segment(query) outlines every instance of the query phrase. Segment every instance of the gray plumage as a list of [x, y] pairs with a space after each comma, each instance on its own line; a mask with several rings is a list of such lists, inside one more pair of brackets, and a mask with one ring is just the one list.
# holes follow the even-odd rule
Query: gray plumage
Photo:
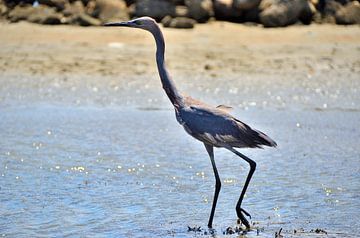
[[239, 156], [249, 163], [250, 170], [236, 207], [238, 217], [248, 230], [251, 227], [244, 215], [251, 216], [245, 210], [241, 208], [242, 201], [251, 178], [256, 166], [255, 162], [233, 148], [261, 148], [264, 146], [276, 147], [277, 143], [265, 134], [252, 128], [229, 114], [226, 106], [213, 107], [202, 102], [180, 93], [175, 86], [175, 84], [166, 70], [164, 57], [165, 49], [165, 42], [161, 31], [158, 25], [152, 18], [146, 17], [142, 17], [127, 22], [111, 23], [105, 24], [105, 26], [118, 26], [138, 28], [146, 30], [152, 33], [156, 42], [156, 60], [160, 78], [164, 90], [174, 107], [177, 121], [183, 126], [186, 132], [199, 141], [203, 142], [208, 153], [212, 164], [216, 181], [214, 198], [209, 220], [208, 227], [211, 228], [219, 191], [220, 193], [221, 183], [215, 163], [213, 149], [213, 147], [221, 147], [225, 148]]
[[177, 119], [179, 122], [190, 135], [203, 142], [211, 145], [215, 147], [231, 147], [242, 148], [246, 147], [251, 148], [260, 148], [263, 146], [274, 146], [277, 144], [263, 133], [251, 128], [247, 125], [229, 114], [223, 110], [205, 105], [199, 105], [191, 103], [191, 100], [185, 100], [185, 107], [179, 109], [177, 113]]

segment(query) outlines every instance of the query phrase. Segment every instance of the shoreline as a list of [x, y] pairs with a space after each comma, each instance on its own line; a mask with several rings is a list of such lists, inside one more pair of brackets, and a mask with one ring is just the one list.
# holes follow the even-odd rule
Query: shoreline
[[[356, 26], [317, 25], [303, 26], [292, 26], [285, 28], [264, 28], [240, 25], [226, 22], [216, 22], [209, 24], [199, 25], [193, 30], [183, 30], [163, 28], [166, 44], [166, 62], [170, 73], [181, 90], [191, 93], [196, 97], [216, 102], [215, 96], [224, 102], [237, 106], [255, 102], [261, 105], [271, 96], [275, 105], [296, 103], [303, 94], [310, 94], [304, 98], [305, 104], [315, 108], [322, 108], [325, 103], [334, 108], [360, 109], [356, 88], [360, 88], [358, 77], [360, 73], [360, 28]], [[119, 102], [136, 96], [138, 92], [148, 93], [152, 99], [156, 98], [165, 103], [157, 73], [155, 59], [155, 45], [151, 35], [140, 30], [93, 27], [86, 28], [74, 26], [46, 26], [22, 22], [14, 24], [3, 24], [0, 31], [3, 46], [0, 50], [0, 82], [3, 86], [0, 90], [0, 101], [16, 101], [21, 98], [27, 102], [47, 101], [52, 102], [60, 97], [66, 101], [92, 101], [95, 93], [98, 100], [110, 97]], [[339, 95], [345, 101], [338, 101]], [[140, 94], [138, 101], [142, 103]], [[237, 96], [229, 99], [229, 95]], [[104, 101], [113, 101], [109, 98]], [[9, 91], [15, 92], [9, 95]]]

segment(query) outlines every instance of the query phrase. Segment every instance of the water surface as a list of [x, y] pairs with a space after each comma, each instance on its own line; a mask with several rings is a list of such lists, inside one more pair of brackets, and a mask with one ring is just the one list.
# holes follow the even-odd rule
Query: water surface
[[[0, 108], [0, 231], [3, 236], [14, 237], [51, 237], [78, 236], [101, 237], [193, 237], [195, 233], [187, 232], [187, 226], [206, 226], [211, 206], [214, 187], [214, 179], [210, 162], [203, 145], [189, 137], [176, 122], [171, 109], [152, 110], [136, 107], [64, 106], [44, 104], [28, 106], [8, 106]], [[242, 206], [251, 213], [263, 237], [270, 237], [282, 227], [286, 231], [303, 228], [306, 232], [320, 227], [334, 236], [354, 237], [360, 230], [359, 214], [360, 206], [360, 175], [359, 154], [360, 129], [359, 111], [283, 110], [254, 108], [249, 110], [235, 110], [234, 114], [256, 128], [266, 132], [278, 142], [278, 148], [262, 150], [246, 149], [241, 151], [257, 162], [258, 166]], [[249, 168], [245, 162], [224, 149], [216, 149], [215, 155], [223, 185], [219, 198], [213, 226], [219, 236], [229, 226], [236, 226], [235, 205]], [[246, 237], [257, 237], [255, 230]]]

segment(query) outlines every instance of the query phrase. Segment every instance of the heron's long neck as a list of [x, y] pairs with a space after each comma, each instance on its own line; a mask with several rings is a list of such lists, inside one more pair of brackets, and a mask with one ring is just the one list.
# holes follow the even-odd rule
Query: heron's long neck
[[178, 91], [173, 80], [171, 78], [169, 74], [166, 69], [164, 57], [165, 49], [165, 44], [163, 36], [159, 28], [158, 28], [151, 32], [155, 38], [157, 50], [156, 51], [156, 58], [159, 75], [161, 80], [162, 86], [171, 102], [175, 107], [182, 106], [183, 104], [183, 99], [181, 95]]

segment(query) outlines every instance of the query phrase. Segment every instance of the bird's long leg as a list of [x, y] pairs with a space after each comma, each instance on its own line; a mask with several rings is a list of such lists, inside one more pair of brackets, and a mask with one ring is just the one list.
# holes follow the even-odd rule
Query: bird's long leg
[[208, 223], [208, 227], [211, 228], [212, 228], [212, 224], [216, 206], [218, 197], [221, 187], [221, 183], [217, 169], [214, 158], [213, 146], [206, 144], [204, 144], [207, 151], [209, 155], [212, 165], [215, 177], [216, 182], [215, 185], [215, 190], [212, 207], [211, 212]]
[[243, 212], [248, 216], [251, 218], [250, 214], [245, 211], [245, 210], [241, 208], [242, 201], [246, 192], [248, 186], [252, 176], [256, 168], [256, 164], [255, 161], [252, 160], [236, 150], [231, 147], [230, 147], [226, 149], [228, 149], [234, 153], [239, 156], [247, 162], [248, 162], [250, 166], [250, 170], [246, 179], [245, 183], [238, 201], [236, 206], [236, 210], [238, 217], [241, 221], [246, 227], [248, 229], [250, 229], [250, 225], [249, 223], [242, 213]]

